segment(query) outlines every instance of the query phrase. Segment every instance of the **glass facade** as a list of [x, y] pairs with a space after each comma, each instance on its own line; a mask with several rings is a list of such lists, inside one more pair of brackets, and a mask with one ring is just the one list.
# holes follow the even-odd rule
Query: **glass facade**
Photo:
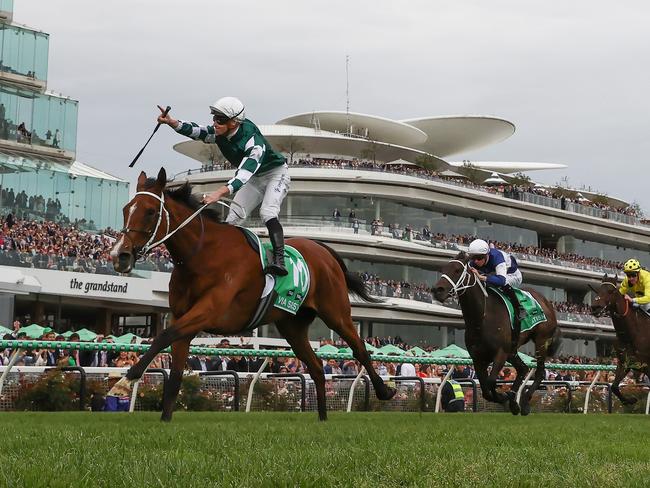
[[345, 223], [350, 212], [354, 211], [356, 218], [367, 223], [375, 219], [381, 218], [385, 225], [398, 224], [402, 229], [407, 224], [417, 231], [427, 226], [432, 233], [442, 233], [450, 236], [454, 234], [463, 235], [475, 235], [482, 238], [536, 246], [538, 241], [536, 232], [528, 229], [495, 223], [484, 220], [457, 216], [407, 205], [388, 199], [365, 196], [353, 197], [290, 194], [285, 201], [281, 212], [283, 216], [318, 217], [331, 218], [335, 209], [341, 213], [342, 219]]
[[[70, 152], [74, 156], [76, 145], [78, 101], [49, 94], [41, 94], [4, 85], [0, 89], [0, 139], [60, 149]], [[29, 135], [19, 129], [22, 123]]]
[[123, 221], [121, 208], [128, 200], [128, 183], [88, 176], [74, 175], [70, 172], [69, 165], [43, 159], [8, 155], [0, 152], [0, 213], [4, 215], [11, 212], [19, 219], [49, 220], [64, 223], [77, 221], [81, 227], [92, 229], [121, 228]]
[[639, 259], [644, 266], [650, 266], [650, 252], [606, 244], [585, 240], [577, 239], [572, 236], [563, 236], [558, 241], [558, 251], [566, 253], [573, 253], [588, 257], [592, 257], [619, 262], [623, 262], [630, 258], [634, 258]]
[[9, 14], [13, 13], [14, 0], [0, 0], [0, 12], [5, 12]]
[[[24, 76], [43, 81], [47, 79], [48, 65], [49, 35], [45, 33], [31, 30], [17, 26], [5, 24], [0, 24], [0, 70], [7, 73]], [[2, 1], [0, 5], [0, 11], [8, 11], [4, 7], [6, 2]]]

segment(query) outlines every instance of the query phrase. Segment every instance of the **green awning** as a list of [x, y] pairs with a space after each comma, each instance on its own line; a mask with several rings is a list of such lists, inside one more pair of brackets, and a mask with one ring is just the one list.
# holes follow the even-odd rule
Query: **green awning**
[[439, 358], [443, 358], [447, 357], [454, 358], [460, 358], [469, 359], [470, 357], [469, 353], [464, 349], [454, 344], [453, 344], [441, 349], [434, 351], [429, 354], [430, 357]]

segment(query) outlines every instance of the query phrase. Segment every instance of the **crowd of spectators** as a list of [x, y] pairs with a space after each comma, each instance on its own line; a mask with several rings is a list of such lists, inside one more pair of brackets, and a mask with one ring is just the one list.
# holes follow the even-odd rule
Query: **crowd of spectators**
[[[140, 360], [141, 354], [133, 352], [81, 351], [53, 348], [51, 349], [28, 349], [22, 352], [14, 365], [21, 366], [66, 367], [71, 366], [94, 367], [130, 367]], [[186, 364], [186, 371], [219, 371], [256, 372], [262, 367], [263, 357], [249, 357], [233, 354], [231, 355], [189, 355]], [[417, 376], [423, 378], [443, 378], [448, 372], [449, 365], [432, 365], [373, 361], [374, 366], [381, 376]], [[271, 358], [263, 371], [271, 373], [309, 373], [306, 365], [296, 358], [281, 358]], [[357, 375], [361, 369], [357, 360], [347, 360], [323, 359], [325, 374]], [[592, 358], [574, 355], [570, 356], [563, 355], [555, 358], [548, 358], [547, 362], [558, 364], [601, 365], [606, 364], [617, 365], [617, 359], [608, 357]], [[559, 381], [592, 381], [595, 371], [547, 370], [545, 379]], [[394, 345], [407, 352], [414, 347], [399, 336], [391, 337], [370, 336], [365, 338], [365, 342], [377, 348], [389, 345]], [[40, 339], [50, 341], [80, 342], [79, 334], [73, 333], [67, 337], [48, 329]], [[472, 367], [457, 365], [451, 375], [453, 379], [475, 378], [475, 372]], [[149, 367], [169, 369], [172, 357], [167, 353], [160, 353]], [[2, 338], [6, 340], [25, 339], [25, 333], [20, 331], [21, 323], [17, 319], [13, 325], [13, 331]], [[516, 373], [513, 367], [505, 366], [499, 374], [499, 380], [514, 380]], [[650, 383], [647, 376], [629, 374], [623, 383]], [[348, 347], [341, 338], [334, 340], [321, 338], [320, 347], [328, 344], [340, 348]], [[13, 349], [7, 348], [0, 352], [0, 365], [7, 365], [13, 353]], [[437, 345], [419, 343], [416, 345], [428, 354], [438, 349]], [[231, 349], [230, 341], [224, 338], [212, 348]], [[113, 339], [100, 334], [91, 342], [102, 343], [112, 343]], [[236, 349], [249, 348], [242, 337], [242, 345], [237, 345]], [[609, 372], [606, 381], [613, 381], [613, 372]], [[153, 339], [144, 339], [141, 343], [150, 343]]]
[[[15, 220], [11, 214], [1, 219], [2, 228], [0, 234], [0, 265], [4, 265], [112, 275], [116, 274], [110, 261], [110, 250], [115, 241], [117, 233], [109, 228], [99, 232], [85, 231], [73, 226], [66, 226], [50, 221]], [[169, 272], [173, 267], [169, 252], [162, 246], [151, 252], [144, 261], [138, 264], [138, 269]]]
[[361, 169], [379, 171], [423, 178], [439, 180], [477, 190], [501, 195], [507, 198], [520, 199], [519, 195], [523, 193], [536, 194], [557, 200], [559, 208], [567, 210], [567, 203], [601, 209], [603, 218], [607, 218], [607, 212], [619, 213], [637, 218], [643, 217], [638, 208], [634, 206], [618, 207], [600, 202], [588, 200], [577, 193], [572, 197], [566, 197], [574, 192], [561, 192], [534, 184], [524, 185], [490, 185], [473, 183], [461, 175], [448, 175], [443, 172], [430, 170], [410, 164], [386, 164], [360, 159], [322, 158], [314, 158], [310, 157], [297, 159], [293, 164], [298, 166], [332, 168], [339, 169]]
[[28, 195], [24, 190], [17, 192], [12, 188], [8, 188], [0, 187], [0, 208], [11, 213], [16, 216], [27, 219], [32, 218], [40, 218], [51, 221], [63, 221], [68, 218], [61, 213], [62, 204], [59, 199], [46, 198], [42, 195]]

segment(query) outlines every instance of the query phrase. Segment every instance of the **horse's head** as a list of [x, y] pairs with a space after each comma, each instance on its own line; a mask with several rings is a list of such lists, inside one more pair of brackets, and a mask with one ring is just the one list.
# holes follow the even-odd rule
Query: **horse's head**
[[436, 300], [442, 303], [446, 300], [451, 293], [456, 293], [463, 282], [468, 273], [467, 268], [467, 264], [469, 260], [469, 256], [464, 252], [460, 252], [457, 256], [442, 268], [442, 276], [435, 285], [433, 291]]
[[609, 307], [612, 311], [616, 309], [616, 301], [619, 296], [618, 289], [617, 279], [615, 275], [610, 278], [606, 273], [602, 279], [601, 284], [597, 290], [590, 285], [588, 286], [597, 294], [591, 305], [591, 311], [593, 315], [598, 316], [602, 315]]
[[148, 179], [144, 171], [139, 175], [137, 183], [137, 190], [133, 199], [123, 207], [124, 227], [119, 238], [114, 245], [110, 254], [115, 270], [122, 273], [129, 273], [140, 254], [147, 251], [150, 244], [162, 236], [162, 232], [169, 230], [169, 219], [167, 210], [164, 206], [164, 190], [167, 182], [165, 169], [161, 168], [156, 179]]

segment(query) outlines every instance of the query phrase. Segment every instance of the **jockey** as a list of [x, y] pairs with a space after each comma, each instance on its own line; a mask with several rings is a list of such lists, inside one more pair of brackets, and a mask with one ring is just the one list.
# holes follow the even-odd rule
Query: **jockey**
[[516, 312], [516, 318], [520, 321], [524, 319], [527, 314], [520, 304], [512, 287], [520, 287], [523, 279], [515, 258], [509, 254], [500, 250], [490, 247], [486, 241], [481, 239], [475, 239], [469, 244], [470, 269], [478, 276], [480, 280], [490, 285], [500, 288], [510, 300], [515, 308]]
[[242, 216], [232, 207], [225, 222], [235, 225], [241, 225], [247, 216], [261, 203], [260, 214], [265, 223], [273, 249], [273, 261], [265, 268], [265, 273], [283, 276], [288, 274], [284, 262], [284, 242], [283, 229], [278, 219], [282, 202], [291, 186], [285, 157], [278, 152], [274, 151], [255, 124], [245, 117], [245, 107], [241, 101], [233, 97], [224, 97], [216, 101], [210, 108], [213, 119], [213, 125], [202, 126], [192, 122], [181, 121], [164, 114], [165, 109], [159, 106], [162, 113], [157, 119], [159, 123], [168, 125], [181, 134], [196, 140], [200, 140], [207, 144], [217, 144], [223, 155], [232, 165], [237, 167], [234, 177], [215, 191], [203, 197], [203, 203], [213, 203], [226, 196], [236, 194], [233, 201], [244, 209], [246, 215]]
[[[630, 259], [624, 263], [624, 272], [626, 276], [620, 286], [619, 291], [624, 296], [626, 301], [632, 304], [633, 307], [642, 308], [645, 312], [650, 312], [650, 272], [641, 268], [640, 262], [636, 259]], [[633, 291], [634, 297], [627, 294]]]

